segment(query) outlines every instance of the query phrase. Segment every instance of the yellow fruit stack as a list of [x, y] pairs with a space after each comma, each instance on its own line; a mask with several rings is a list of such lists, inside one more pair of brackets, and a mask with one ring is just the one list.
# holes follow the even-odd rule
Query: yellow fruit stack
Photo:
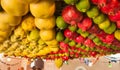
[[[55, 18], [54, 14], [55, 10], [55, 1], [53, 0], [43, 0], [39, 1], [40, 2], [30, 4], [30, 10], [32, 14], [35, 18], [35, 24], [38, 29], [40, 29], [40, 39], [43, 41], [41, 42], [43, 42], [48, 46], [45, 46], [42, 50], [41, 49], [37, 55], [39, 56], [44, 55], [45, 55], [51, 52], [51, 51], [56, 52], [57, 52], [59, 48], [58, 47], [58, 43], [55, 39], [55, 29], [54, 31], [55, 23]], [[40, 43], [41, 41], [39, 41], [40, 44], [39, 44], [41, 47], [41, 43]]]
[[53, 52], [57, 52], [59, 50], [58, 45], [58, 43], [55, 38], [56, 34], [54, 27], [55, 27], [55, 18], [54, 14], [55, 10], [55, 1], [53, 0], [0, 0], [2, 9], [4, 10], [0, 11], [0, 46], [0, 52], [4, 52], [5, 55], [10, 56], [15, 56], [26, 57], [31, 58], [42, 57], [53, 51]]

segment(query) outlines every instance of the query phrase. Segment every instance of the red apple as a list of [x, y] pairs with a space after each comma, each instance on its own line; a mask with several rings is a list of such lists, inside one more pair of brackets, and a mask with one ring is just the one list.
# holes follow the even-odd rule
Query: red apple
[[77, 24], [80, 29], [82, 29], [82, 31], [85, 31], [89, 29], [92, 25], [92, 20], [90, 18], [86, 17], [81, 21], [83, 22], [80, 22]]
[[120, 21], [119, 19], [116, 23], [118, 29], [119, 28], [120, 30]]
[[89, 38], [84, 41], [84, 45], [90, 47], [91, 48], [95, 47], [95, 43], [91, 40]]
[[74, 5], [69, 5], [65, 7], [62, 11], [62, 16], [65, 22], [68, 22], [66, 23], [73, 25], [77, 25], [75, 24], [81, 21], [83, 17], [82, 13], [78, 11]]
[[89, 55], [95, 57], [97, 57], [95, 56], [99, 53], [95, 51], [91, 51], [90, 53], [89, 51]]
[[114, 34], [108, 34], [105, 39], [105, 42], [108, 44], [112, 44], [112, 43], [114, 40]]
[[79, 36], [75, 38], [75, 42], [79, 43], [80, 44], [84, 42], [85, 40], [85, 38], [80, 35], [81, 36]]

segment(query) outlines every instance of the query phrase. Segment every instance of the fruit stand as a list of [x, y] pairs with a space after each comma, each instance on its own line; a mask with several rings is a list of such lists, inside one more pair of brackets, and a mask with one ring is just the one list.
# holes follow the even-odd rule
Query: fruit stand
[[94, 57], [94, 58], [113, 54], [120, 53], [120, 1], [118, 0], [0, 0], [0, 52], [1, 54], [2, 52], [5, 57], [13, 57], [28, 58], [29, 60], [33, 60], [37, 58], [47, 60], [54, 60], [57, 67], [60, 68], [64, 62], [68, 61], [70, 59], [85, 58]]

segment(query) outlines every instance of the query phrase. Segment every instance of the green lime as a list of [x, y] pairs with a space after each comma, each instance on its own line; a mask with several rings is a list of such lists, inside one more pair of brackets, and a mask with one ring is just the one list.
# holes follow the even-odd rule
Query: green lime
[[111, 25], [106, 29], [104, 29], [104, 32], [108, 34], [112, 34], [116, 29], [116, 27], [115, 23], [111, 23]]
[[70, 40], [69, 44], [68, 42], [69, 46], [75, 46], [76, 44], [76, 42], [72, 40], [71, 42]]
[[81, 0], [76, 4], [76, 8], [81, 12], [85, 12], [90, 8], [90, 4], [89, 0]]
[[58, 28], [63, 29], [67, 28], [68, 24], [63, 20], [62, 16], [58, 16], [56, 20], [56, 24]]
[[62, 32], [60, 31], [59, 31], [56, 36], [56, 40], [59, 41], [59, 42], [64, 40], [64, 36]]
[[94, 18], [99, 15], [99, 10], [96, 6], [92, 6], [87, 12], [88, 17], [93, 18]]
[[105, 30], [103, 29], [107, 29], [110, 25], [111, 23], [109, 19], [106, 19], [106, 20], [99, 24], [98, 23], [99, 28]]
[[101, 23], [105, 20], [106, 16], [105, 15], [101, 13], [101, 15], [100, 13], [97, 17], [93, 18], [93, 22], [96, 24], [100, 24]]

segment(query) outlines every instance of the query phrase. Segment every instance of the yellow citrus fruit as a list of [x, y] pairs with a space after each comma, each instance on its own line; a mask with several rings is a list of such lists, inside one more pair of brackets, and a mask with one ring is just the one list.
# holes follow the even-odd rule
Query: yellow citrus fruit
[[55, 39], [55, 30], [51, 29], [49, 30], [40, 30], [40, 35], [41, 39], [45, 41], [49, 41]]
[[5, 38], [9, 37], [11, 31], [1, 31], [0, 29], [0, 36]]
[[53, 15], [55, 11], [55, 4], [54, 0], [40, 0], [39, 2], [35, 3], [31, 3], [30, 6], [30, 12], [31, 12], [33, 16], [41, 18], [47, 18]]
[[11, 29], [11, 27], [6, 23], [0, 23], [0, 30], [5, 31]]
[[38, 0], [22, 0], [26, 3], [34, 3], [40, 1]]
[[22, 16], [27, 14], [29, 10], [29, 6], [28, 3], [26, 3], [21, 0], [1, 0], [1, 5], [4, 10], [9, 14], [15, 16]]
[[35, 29], [35, 25], [34, 18], [32, 15], [28, 15], [24, 17], [22, 21], [22, 25], [21, 25], [23, 29], [23, 30], [27, 31], [31, 31], [34, 27]]
[[50, 29], [54, 28], [55, 24], [55, 17], [53, 15], [52, 17], [46, 18], [45, 19], [39, 18], [35, 18], [35, 24], [37, 28], [42, 29]]
[[1, 25], [3, 23], [11, 26], [15, 26], [19, 24], [20, 24], [22, 17], [20, 16], [14, 16], [10, 15], [7, 13], [3, 11], [4, 12], [0, 12], [0, 21]]

